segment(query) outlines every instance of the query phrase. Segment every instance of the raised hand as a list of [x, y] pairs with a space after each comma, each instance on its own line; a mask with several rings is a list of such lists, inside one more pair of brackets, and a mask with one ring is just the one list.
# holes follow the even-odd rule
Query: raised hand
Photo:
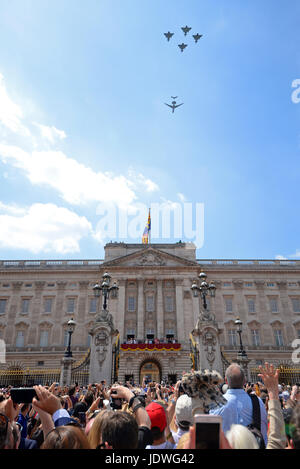
[[271, 399], [278, 399], [279, 397], [278, 387], [279, 369], [274, 370], [274, 368], [273, 363], [269, 365], [266, 361], [264, 369], [260, 364], [259, 368], [261, 372], [258, 376], [262, 378], [265, 385], [268, 391], [269, 397]]

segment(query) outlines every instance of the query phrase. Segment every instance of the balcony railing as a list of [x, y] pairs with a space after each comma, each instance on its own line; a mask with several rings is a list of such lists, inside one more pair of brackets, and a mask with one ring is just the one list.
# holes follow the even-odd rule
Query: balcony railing
[[121, 344], [121, 350], [124, 351], [134, 351], [132, 350], [141, 351], [177, 351], [181, 350], [181, 344], [177, 343], [167, 343], [149, 344], [143, 343], [133, 344], [129, 344], [123, 343], [125, 344]]

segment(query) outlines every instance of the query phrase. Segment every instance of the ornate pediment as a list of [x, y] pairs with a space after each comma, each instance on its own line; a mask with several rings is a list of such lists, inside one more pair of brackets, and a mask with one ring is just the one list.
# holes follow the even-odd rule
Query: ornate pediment
[[199, 267], [199, 265], [195, 262], [176, 255], [171, 254], [160, 250], [149, 247], [150, 248], [141, 248], [141, 250], [135, 252], [103, 263], [101, 267], [106, 268], [110, 266], [131, 267], [162, 267], [191, 266], [195, 266]]

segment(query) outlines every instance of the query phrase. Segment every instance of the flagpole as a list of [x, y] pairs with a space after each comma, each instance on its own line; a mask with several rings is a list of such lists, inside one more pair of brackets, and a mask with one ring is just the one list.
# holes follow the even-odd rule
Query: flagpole
[[[149, 236], [149, 244], [151, 244], [151, 227], [150, 225]], [[149, 207], [149, 215], [151, 221], [150, 209]]]

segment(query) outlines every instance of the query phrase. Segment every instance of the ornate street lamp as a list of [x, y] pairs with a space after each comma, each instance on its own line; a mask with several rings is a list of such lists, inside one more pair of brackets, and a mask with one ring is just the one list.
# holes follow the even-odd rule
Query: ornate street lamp
[[111, 277], [108, 273], [104, 273], [102, 277], [103, 280], [101, 284], [95, 284], [93, 288], [94, 294], [96, 298], [99, 298], [102, 291], [103, 299], [103, 310], [106, 311], [107, 307], [107, 301], [109, 297], [110, 291], [112, 295], [112, 297], [116, 297], [117, 291], [119, 287], [117, 285], [115, 281], [111, 287], [110, 284]]
[[242, 331], [242, 327], [243, 323], [242, 322], [238, 317], [235, 322], [235, 324], [237, 327], [237, 333], [239, 334], [240, 348], [237, 356], [243, 359], [248, 359], [247, 354], [244, 348], [242, 342], [242, 336], [241, 338]]
[[199, 273], [200, 287], [195, 281], [193, 284], [191, 288], [193, 292], [194, 297], [198, 297], [198, 292], [200, 292], [200, 295], [202, 300], [203, 306], [206, 311], [207, 308], [207, 303], [206, 298], [209, 293], [211, 297], [215, 297], [215, 295], [216, 287], [212, 281], [209, 285], [206, 281], [207, 277], [207, 275], [203, 272]]
[[72, 319], [69, 320], [67, 324], [68, 340], [68, 344], [67, 349], [65, 353], [65, 357], [72, 357], [71, 344], [71, 337], [74, 332], [76, 326], [76, 322]]

